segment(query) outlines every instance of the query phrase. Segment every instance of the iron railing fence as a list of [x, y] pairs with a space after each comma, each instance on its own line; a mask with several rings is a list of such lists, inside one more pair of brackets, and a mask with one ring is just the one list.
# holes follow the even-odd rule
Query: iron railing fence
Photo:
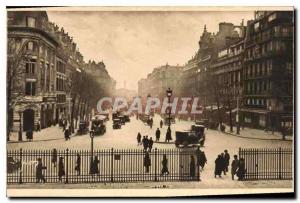
[[240, 148], [239, 151], [239, 157], [244, 158], [245, 162], [245, 167], [246, 171], [244, 180], [255, 180], [274, 179], [285, 180], [289, 179], [293, 179], [293, 150], [289, 148], [252, 148], [254, 149], [248, 148], [244, 149]]
[[[200, 149], [191, 148], [187, 149], [153, 149], [149, 154], [149, 158], [145, 160], [146, 152], [140, 149], [99, 149], [92, 152], [89, 150], [57, 150], [55, 154], [52, 150], [7, 150], [7, 184], [37, 183], [37, 168], [39, 158], [44, 168], [41, 173], [45, 178], [47, 183], [59, 183], [57, 182], [71, 183], [116, 182], [153, 181], [196, 181], [200, 180], [199, 168], [197, 162], [197, 154]], [[164, 155], [167, 160], [167, 170], [170, 172], [162, 174]], [[63, 170], [65, 174], [60, 182], [59, 178], [59, 174]], [[150, 163], [148, 173], [144, 162]], [[95, 160], [95, 156], [99, 160], [96, 164], [92, 164]], [[95, 165], [99, 172], [94, 174], [95, 170]], [[62, 159], [62, 164], [59, 164], [60, 156]], [[80, 160], [80, 165], [78, 168], [78, 160]]]

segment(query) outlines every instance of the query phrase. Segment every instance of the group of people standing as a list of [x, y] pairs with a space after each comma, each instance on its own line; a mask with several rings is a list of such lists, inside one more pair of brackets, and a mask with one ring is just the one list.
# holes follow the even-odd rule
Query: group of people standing
[[[230, 155], [228, 152], [228, 150], [224, 150], [224, 153], [219, 154], [215, 161], [215, 173], [214, 171], [215, 179], [217, 176], [222, 177], [222, 172], [225, 176], [226, 175], [229, 169], [230, 159]], [[243, 180], [246, 172], [244, 159], [242, 158], [238, 159], [238, 155], [234, 155], [234, 158], [232, 162], [231, 163], [231, 177], [233, 181], [236, 174], [237, 178], [238, 176], [238, 180]]]
[[138, 145], [143, 145], [143, 148], [146, 152], [149, 148], [150, 153], [153, 147], [153, 142], [154, 144], [152, 137], [148, 138], [148, 136], [147, 135], [142, 137], [140, 133], [140, 131], [137, 136], [137, 139]]

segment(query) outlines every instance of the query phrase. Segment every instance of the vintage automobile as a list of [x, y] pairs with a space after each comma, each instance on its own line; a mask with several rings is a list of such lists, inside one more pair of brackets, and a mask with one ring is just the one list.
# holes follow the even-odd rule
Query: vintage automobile
[[113, 120], [113, 129], [121, 129], [121, 124], [122, 126], [120, 119], [116, 118], [114, 119]]
[[126, 122], [130, 122], [130, 114], [128, 113], [124, 113], [124, 121]]
[[182, 131], [176, 131], [176, 138], [175, 143], [176, 147], [181, 147], [198, 146], [203, 146], [205, 141], [205, 136], [204, 129], [205, 131], [205, 126], [201, 125], [192, 125], [190, 130]]
[[78, 136], [79, 135], [83, 135], [88, 133], [89, 129], [88, 130], [89, 122], [84, 121], [80, 121], [79, 125], [79, 129], [77, 131]]
[[106, 119], [105, 117], [100, 115], [100, 116], [99, 115], [95, 116], [92, 120], [92, 125], [91, 129], [94, 133], [94, 135], [103, 135], [106, 131], [106, 122], [105, 124]]
[[123, 115], [119, 115], [121, 116], [118, 116], [118, 118], [120, 121], [121, 125], [125, 125], [125, 117]]

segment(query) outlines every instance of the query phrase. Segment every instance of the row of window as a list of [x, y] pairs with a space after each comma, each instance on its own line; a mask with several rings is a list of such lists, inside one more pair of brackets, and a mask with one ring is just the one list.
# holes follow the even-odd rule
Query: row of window
[[273, 62], [270, 58], [270, 60], [268, 60], [261, 62], [249, 64], [244, 70], [244, 77], [247, 78], [259, 76], [263, 76], [270, 75], [272, 71]]
[[266, 106], [267, 104], [267, 103], [266, 99], [262, 98], [248, 98], [246, 101], [246, 105], [259, 106]]
[[272, 82], [268, 80], [267, 81], [263, 80], [259, 81], [249, 81], [245, 83], [244, 88], [245, 94], [257, 94], [269, 92], [272, 88]]
[[58, 78], [56, 80], [56, 87], [57, 91], [65, 91], [66, 87], [65, 89], [66, 81], [64, 79]]
[[246, 51], [245, 59], [250, 59], [254, 57], [258, 57], [272, 51], [283, 51], [287, 50], [287, 46], [286, 42], [282, 41], [269, 41], [269, 42], [262, 44], [258, 44], [255, 46], [246, 50]]

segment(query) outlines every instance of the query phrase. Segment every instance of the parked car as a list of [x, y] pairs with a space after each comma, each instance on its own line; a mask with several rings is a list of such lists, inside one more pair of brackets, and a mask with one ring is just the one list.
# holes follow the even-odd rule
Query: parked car
[[205, 126], [201, 125], [192, 125], [190, 130], [182, 131], [177, 131], [175, 132], [176, 138], [175, 143], [176, 147], [181, 147], [198, 146], [203, 146], [205, 141], [205, 136], [204, 129], [205, 131]]
[[80, 121], [79, 125], [79, 129], [77, 131], [78, 136], [79, 135], [83, 135], [88, 133], [89, 129], [88, 130], [89, 122], [84, 121]]
[[106, 131], [106, 122], [105, 124], [106, 118], [103, 116], [95, 116], [92, 120], [92, 131], [94, 131], [94, 135], [103, 135]]
[[121, 129], [121, 124], [122, 126], [120, 119], [116, 118], [114, 119], [113, 120], [113, 129]]

